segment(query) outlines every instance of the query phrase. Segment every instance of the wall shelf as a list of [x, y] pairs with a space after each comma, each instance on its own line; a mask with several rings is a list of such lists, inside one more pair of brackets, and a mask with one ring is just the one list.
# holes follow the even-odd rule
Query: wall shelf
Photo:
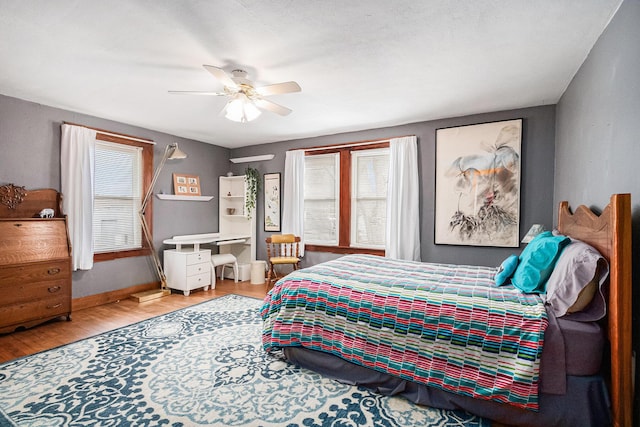
[[214, 196], [187, 196], [181, 195], [161, 194], [155, 194], [159, 199], [166, 200], [189, 201], [201, 201], [206, 202], [212, 200]]
[[234, 158], [229, 159], [231, 162], [236, 163], [244, 163], [256, 161], [264, 161], [273, 159], [276, 156], [273, 154], [267, 154], [265, 155], [259, 155], [246, 157]]

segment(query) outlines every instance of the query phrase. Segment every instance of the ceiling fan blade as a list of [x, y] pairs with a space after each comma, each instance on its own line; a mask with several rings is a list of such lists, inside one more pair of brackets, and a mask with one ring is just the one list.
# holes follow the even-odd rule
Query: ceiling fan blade
[[296, 92], [300, 92], [301, 88], [297, 82], [292, 81], [264, 86], [255, 89], [258, 94], [264, 96], [279, 94], [283, 94]]
[[259, 98], [254, 100], [255, 105], [262, 109], [270, 111], [283, 116], [290, 114], [292, 110], [288, 108], [268, 100], [261, 98]]
[[236, 89], [237, 85], [231, 78], [223, 69], [214, 66], [206, 65], [202, 66], [221, 82], [224, 86]]
[[167, 92], [171, 94], [188, 95], [197, 95], [216, 96], [226, 96], [227, 94], [223, 92], [217, 92], [197, 91], [169, 91]]

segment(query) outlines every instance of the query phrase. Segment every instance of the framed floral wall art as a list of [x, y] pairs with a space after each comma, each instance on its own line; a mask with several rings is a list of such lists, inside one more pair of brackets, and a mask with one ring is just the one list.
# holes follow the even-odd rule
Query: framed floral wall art
[[270, 173], [264, 175], [264, 231], [268, 231], [277, 232], [281, 231], [281, 202], [280, 173]]
[[436, 134], [436, 189], [435, 212], [435, 244], [441, 244], [508, 247], [519, 247], [519, 219], [521, 160], [522, 119], [512, 120], [437, 129]]

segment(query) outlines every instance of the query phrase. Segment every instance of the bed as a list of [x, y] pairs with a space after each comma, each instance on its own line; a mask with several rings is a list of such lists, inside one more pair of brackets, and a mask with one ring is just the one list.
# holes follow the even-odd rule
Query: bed
[[[601, 425], [632, 426], [631, 351], [631, 207], [629, 194], [615, 194], [600, 215], [583, 205], [572, 213], [566, 201], [560, 204], [557, 232], [529, 245], [519, 257], [521, 265], [526, 251], [539, 254], [540, 242], [558, 242], [553, 267], [539, 279], [548, 286], [546, 294], [523, 292], [518, 283], [525, 268], [516, 269], [507, 285], [496, 286], [496, 278], [503, 274], [506, 259], [501, 268], [403, 262], [380, 257], [351, 255], [297, 271], [278, 281], [266, 297], [263, 309], [263, 345], [266, 351], [283, 351], [287, 360], [344, 382], [362, 385], [385, 394], [400, 394], [417, 403], [448, 409], [462, 409], [503, 424], [525, 426]], [[574, 260], [582, 244], [599, 255], [593, 279], [589, 280], [593, 294], [578, 309], [578, 300], [563, 305], [565, 283], [584, 268]], [[570, 295], [587, 293], [582, 285]]]

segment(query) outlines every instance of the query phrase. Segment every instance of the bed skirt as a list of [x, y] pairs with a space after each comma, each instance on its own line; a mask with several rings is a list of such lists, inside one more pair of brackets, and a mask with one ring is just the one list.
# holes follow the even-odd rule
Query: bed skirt
[[400, 395], [418, 404], [450, 410], [464, 410], [470, 413], [508, 425], [527, 427], [567, 427], [571, 426], [592, 427], [610, 426], [611, 422], [608, 393], [604, 380], [601, 375], [589, 376], [567, 376], [567, 393], [563, 395], [540, 394], [539, 399], [540, 408], [538, 412], [516, 408], [510, 405], [458, 395], [398, 378], [394, 376], [353, 364], [331, 354], [299, 347], [285, 347], [282, 351], [289, 362], [344, 383], [363, 386], [384, 395]]

